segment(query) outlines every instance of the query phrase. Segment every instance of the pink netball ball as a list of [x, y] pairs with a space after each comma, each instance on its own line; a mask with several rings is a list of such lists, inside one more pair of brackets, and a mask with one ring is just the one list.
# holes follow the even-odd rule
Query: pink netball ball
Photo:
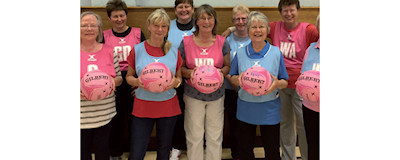
[[87, 99], [92, 101], [99, 100], [103, 99], [111, 94], [114, 90], [114, 84], [112, 80], [112, 77], [106, 73], [99, 70], [96, 70], [88, 72], [81, 78], [81, 90], [84, 95]]
[[148, 91], [157, 93], [158, 92], [163, 92], [172, 81], [172, 75], [170, 69], [164, 64], [160, 62], [154, 62], [149, 64], [142, 70], [142, 71], [140, 75], [141, 80], [144, 85], [144, 89], [148, 90]]
[[303, 99], [306, 100], [313, 102], [317, 102], [319, 101], [320, 93], [320, 73], [319, 71], [309, 70], [310, 71], [303, 72], [298, 78], [296, 84], [296, 90]]
[[241, 79], [241, 88], [250, 94], [256, 96], [260, 96], [264, 94], [270, 87], [272, 83], [272, 80], [269, 72], [265, 68], [258, 66], [254, 66], [249, 68], [242, 74]]
[[199, 91], [206, 94], [209, 94], [216, 91], [221, 85], [222, 82], [223, 84], [223, 78], [221, 74], [216, 67], [215, 67], [211, 65], [201, 65], [203, 66], [199, 66], [193, 73], [192, 81], [195, 88]]

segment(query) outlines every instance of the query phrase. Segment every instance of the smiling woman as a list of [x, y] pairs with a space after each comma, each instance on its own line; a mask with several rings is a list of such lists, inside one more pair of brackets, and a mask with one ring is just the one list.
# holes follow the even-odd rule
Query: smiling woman
[[[115, 102], [115, 94], [113, 92], [108, 96], [100, 100], [91, 101], [83, 94], [81, 89], [80, 115], [81, 117], [81, 159], [91, 159], [91, 151], [94, 150], [96, 159], [109, 159], [109, 143], [108, 139], [110, 134], [111, 126], [110, 121], [116, 115]], [[80, 53], [81, 57], [81, 78], [88, 72], [96, 70], [102, 71], [113, 77], [111, 81], [115, 84], [113, 90], [115, 90], [115, 86], [119, 86], [122, 82], [121, 73], [119, 68], [117, 56], [113, 54], [113, 49], [110, 47], [99, 43], [102, 39], [101, 18], [96, 14], [89, 11], [81, 14], [81, 49]]]
[[82, 14], [81, 21], [81, 40], [85, 40], [89, 41], [89, 42], [94, 40], [98, 42], [100, 42], [102, 39], [101, 18], [97, 15], [92, 12], [90, 13]]
[[[171, 47], [171, 42], [165, 39], [169, 28], [170, 18], [164, 9], [157, 9], [148, 16], [146, 23], [150, 35], [149, 39], [134, 46], [128, 58], [128, 72], [126, 77], [127, 83], [134, 87], [138, 87], [135, 91], [135, 96], [134, 105], [131, 118], [132, 122], [131, 129], [131, 143], [129, 159], [135, 160], [144, 158], [154, 124], [156, 124], [157, 144], [157, 159], [169, 159], [173, 132], [177, 116], [181, 113], [175, 88], [179, 86], [181, 82], [181, 69], [182, 59], [176, 47]], [[141, 79], [143, 75], [142, 73], [148, 65], [154, 62], [162, 63], [169, 68], [172, 79], [165, 90], [156, 93], [146, 89]]]
[[[112, 122], [112, 126], [110, 139], [110, 143], [111, 159], [118, 159], [122, 154], [124, 150], [124, 146], [128, 146], [129, 136], [130, 117], [131, 117], [133, 102], [134, 98], [131, 94], [133, 90], [126, 82], [125, 78], [127, 73], [128, 68], [128, 64], [127, 59], [131, 50], [133, 46], [145, 40], [144, 36], [140, 28], [136, 27], [129, 27], [127, 24], [128, 14], [128, 10], [127, 6], [124, 1], [120, 0], [109, 0], [106, 5], [106, 10], [108, 18], [112, 28], [104, 31], [104, 43], [112, 47], [115, 53], [117, 54], [123, 80], [121, 86], [117, 87], [116, 97], [117, 115], [113, 118]], [[125, 133], [127, 130], [128, 134]]]
[[183, 37], [183, 39], [179, 47], [179, 50], [184, 60], [182, 68], [182, 76], [187, 79], [184, 88], [184, 94], [183, 98], [185, 106], [184, 129], [186, 134], [188, 159], [203, 159], [204, 148], [203, 147], [204, 135], [205, 133], [206, 145], [206, 159], [220, 159], [222, 150], [222, 139], [224, 115], [224, 87], [218, 86], [217, 90], [211, 93], [206, 94], [201, 92], [195, 88], [191, 79], [196, 68], [204, 64], [200, 62], [210, 62], [207, 64], [217, 68], [221, 75], [226, 75], [230, 68], [230, 50], [228, 42], [222, 37], [216, 34], [217, 17], [216, 12], [213, 7], [207, 4], [203, 4], [197, 9], [194, 16], [194, 23], [196, 30], [193, 35]]

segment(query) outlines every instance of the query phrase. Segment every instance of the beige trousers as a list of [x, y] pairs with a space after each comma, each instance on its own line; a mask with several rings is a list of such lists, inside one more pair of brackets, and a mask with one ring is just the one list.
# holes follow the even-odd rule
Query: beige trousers
[[205, 160], [221, 160], [222, 152], [223, 129], [224, 119], [224, 96], [217, 100], [213, 101], [204, 101], [200, 100], [184, 95], [183, 98], [185, 105], [184, 129], [186, 134], [187, 148], [187, 155], [189, 160], [204, 160], [204, 136], [205, 134], [206, 145]]

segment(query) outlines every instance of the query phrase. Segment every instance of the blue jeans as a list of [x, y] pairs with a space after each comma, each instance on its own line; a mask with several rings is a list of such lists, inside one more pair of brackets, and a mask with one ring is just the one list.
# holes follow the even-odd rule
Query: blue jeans
[[149, 141], [153, 128], [154, 124], [156, 123], [157, 147], [157, 160], [168, 160], [169, 158], [171, 147], [173, 133], [177, 117], [178, 116], [159, 118], [141, 118], [133, 116], [132, 115], [131, 132], [131, 144], [130, 149], [129, 160], [143, 160], [145, 156]]

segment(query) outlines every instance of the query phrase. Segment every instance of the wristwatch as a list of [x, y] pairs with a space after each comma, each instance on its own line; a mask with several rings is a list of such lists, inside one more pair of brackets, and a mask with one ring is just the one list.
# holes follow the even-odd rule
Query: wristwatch
[[180, 82], [173, 88], [178, 88], [181, 84], [182, 80], [178, 79], [176, 79]]

